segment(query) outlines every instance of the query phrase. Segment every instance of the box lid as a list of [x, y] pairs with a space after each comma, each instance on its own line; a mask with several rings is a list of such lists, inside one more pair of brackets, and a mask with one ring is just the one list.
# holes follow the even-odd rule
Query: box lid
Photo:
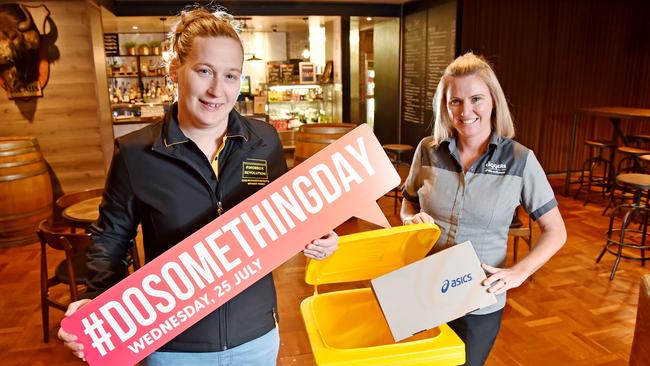
[[309, 284], [314, 285], [369, 280], [419, 260], [426, 256], [440, 236], [440, 228], [434, 224], [415, 224], [352, 234], [340, 237], [338, 250], [331, 256], [324, 260], [311, 260], [307, 267], [305, 281]]

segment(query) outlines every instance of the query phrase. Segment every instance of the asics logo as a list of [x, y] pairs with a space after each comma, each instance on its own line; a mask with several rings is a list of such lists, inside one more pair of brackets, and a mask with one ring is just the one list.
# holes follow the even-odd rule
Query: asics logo
[[465, 275], [454, 279], [448, 280], [450, 279], [444, 280], [441, 288], [441, 292], [444, 294], [448, 291], [450, 287], [453, 288], [472, 281], [472, 278], [471, 273], [469, 273]]

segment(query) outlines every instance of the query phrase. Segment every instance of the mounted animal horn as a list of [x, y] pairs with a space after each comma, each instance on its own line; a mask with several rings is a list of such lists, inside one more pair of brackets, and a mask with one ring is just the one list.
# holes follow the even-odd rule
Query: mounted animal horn
[[21, 5], [19, 5], [19, 6], [25, 17], [25, 20], [18, 23], [18, 29], [22, 32], [24, 32], [30, 29], [32, 25], [32, 20], [31, 16], [27, 10]]

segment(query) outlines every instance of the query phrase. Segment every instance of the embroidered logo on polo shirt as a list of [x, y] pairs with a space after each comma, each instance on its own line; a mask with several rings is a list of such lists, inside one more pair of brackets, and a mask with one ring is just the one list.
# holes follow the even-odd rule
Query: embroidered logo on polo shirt
[[242, 182], [251, 185], [265, 185], [269, 183], [267, 160], [248, 158], [242, 164]]
[[505, 163], [496, 163], [489, 161], [485, 164], [485, 172], [491, 174], [501, 175], [505, 175], [506, 174], [507, 166]]

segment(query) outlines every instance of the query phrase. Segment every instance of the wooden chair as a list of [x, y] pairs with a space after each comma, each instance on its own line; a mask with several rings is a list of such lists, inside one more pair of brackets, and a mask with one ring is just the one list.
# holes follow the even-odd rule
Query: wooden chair
[[[87, 280], [88, 272], [86, 264], [86, 251], [91, 241], [89, 233], [71, 233], [64, 227], [54, 227], [49, 220], [43, 220], [36, 231], [41, 243], [41, 302], [43, 334], [44, 343], [49, 341], [49, 306], [65, 311], [69, 303], [79, 300], [79, 287], [84, 286]], [[48, 275], [47, 252], [47, 247], [65, 252], [65, 259], [56, 268], [52, 276]], [[49, 288], [60, 284], [68, 284], [71, 300], [65, 303], [55, 300], [49, 296]]]
[[[65, 194], [56, 200], [57, 207], [62, 211], [66, 208], [80, 202], [96, 197], [102, 196], [105, 188], [94, 188]], [[140, 269], [140, 263], [139, 254], [134, 238], [132, 241], [132, 245], [129, 251], [130, 258], [127, 258], [129, 265], [132, 265], [134, 271]], [[76, 233], [76, 229], [87, 229], [90, 224], [88, 223], [77, 221], [65, 220], [65, 223], [71, 226], [71, 231]]]
[[[67, 208], [75, 204], [86, 200], [92, 198], [101, 196], [104, 192], [104, 188], [92, 188], [94, 189], [89, 189], [65, 194], [57, 199], [56, 202], [57, 209], [61, 212]], [[84, 223], [74, 222], [67, 220], [65, 221], [75, 229], [78, 228], [85, 229], [88, 225]]]
[[650, 274], [644, 274], [641, 279], [639, 298], [637, 309], [637, 315], [634, 334], [631, 351], [629, 366], [638, 366], [650, 364]]
[[519, 207], [517, 207], [514, 214], [512, 223], [511, 223], [508, 235], [513, 237], [513, 260], [515, 264], [517, 261], [519, 243], [520, 239], [524, 241], [528, 246], [530, 252], [534, 244], [534, 222], [530, 216], [528, 216], [528, 226], [524, 226], [520, 219], [518, 215]]
[[606, 193], [610, 188], [612, 183], [614, 171], [613, 172], [614, 157], [617, 145], [611, 141], [595, 140], [586, 140], [585, 145], [589, 147], [589, 157], [584, 161], [579, 180], [579, 186], [574, 196], [576, 200], [584, 186], [585, 190], [585, 197], [583, 205], [586, 206], [589, 201], [589, 196], [593, 187], [600, 187], [603, 199], [606, 199]]

